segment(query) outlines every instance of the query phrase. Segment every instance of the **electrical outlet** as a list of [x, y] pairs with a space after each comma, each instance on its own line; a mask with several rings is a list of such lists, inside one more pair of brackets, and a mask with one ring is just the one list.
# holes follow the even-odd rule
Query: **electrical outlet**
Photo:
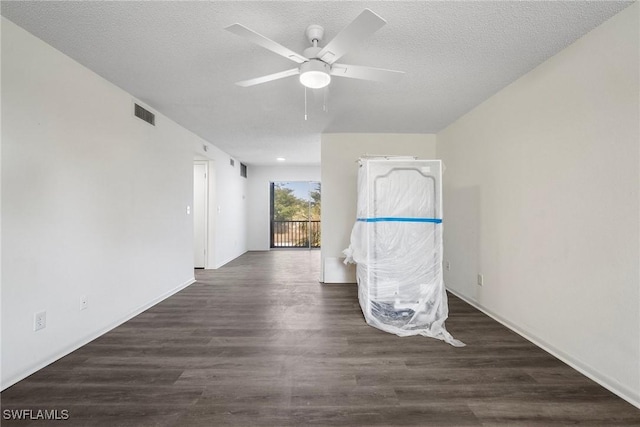
[[42, 311], [34, 314], [34, 331], [37, 331], [45, 328], [46, 326], [46, 311]]
[[86, 296], [82, 296], [80, 302], [80, 310], [84, 310], [88, 308], [88, 297]]
[[446, 271], [450, 271], [450, 262], [448, 261], [446, 261], [445, 266]]
[[477, 283], [479, 286], [483, 286], [483, 276], [482, 274], [478, 274], [477, 279]]

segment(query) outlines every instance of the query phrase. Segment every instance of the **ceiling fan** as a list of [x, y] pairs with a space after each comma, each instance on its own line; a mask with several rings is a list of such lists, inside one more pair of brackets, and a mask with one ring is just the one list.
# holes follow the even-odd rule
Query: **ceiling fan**
[[333, 76], [384, 82], [393, 82], [405, 72], [369, 67], [337, 63], [336, 61], [346, 53], [356, 47], [366, 38], [382, 27], [387, 22], [369, 9], [366, 9], [323, 47], [319, 47], [318, 43], [322, 41], [324, 34], [324, 28], [319, 25], [310, 25], [306, 30], [306, 35], [312, 46], [306, 49], [301, 55], [262, 35], [238, 23], [230, 25], [225, 29], [300, 65], [296, 68], [247, 80], [236, 82], [238, 86], [247, 87], [291, 76], [298, 75], [301, 83], [307, 88], [318, 89], [328, 86]]

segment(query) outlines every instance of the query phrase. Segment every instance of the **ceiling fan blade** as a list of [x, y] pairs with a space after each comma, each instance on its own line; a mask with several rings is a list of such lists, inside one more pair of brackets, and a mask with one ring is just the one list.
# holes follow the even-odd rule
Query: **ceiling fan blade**
[[227, 30], [237, 35], [245, 38], [254, 43], [275, 53], [300, 64], [309, 60], [301, 55], [291, 50], [272, 40], [267, 38], [256, 32], [240, 24], [236, 23], [224, 28]]
[[327, 63], [332, 64], [351, 49], [357, 47], [365, 39], [386, 24], [386, 21], [369, 9], [365, 9], [361, 14], [334, 37], [317, 55], [317, 57]]
[[333, 64], [331, 71], [331, 76], [344, 77], [375, 81], [386, 83], [391, 83], [396, 81], [400, 77], [405, 74], [403, 71], [390, 70], [370, 67], [342, 64]]
[[264, 76], [243, 81], [237, 82], [236, 81], [236, 85], [243, 87], [247, 87], [267, 82], [299, 74], [299, 69], [297, 68], [292, 69]]

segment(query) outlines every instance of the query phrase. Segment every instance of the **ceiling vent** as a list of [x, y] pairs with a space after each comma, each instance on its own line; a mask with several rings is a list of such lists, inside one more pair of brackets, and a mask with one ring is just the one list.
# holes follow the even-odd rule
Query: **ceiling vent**
[[154, 126], [155, 126], [155, 115], [149, 111], [137, 104], [133, 104], [135, 105], [135, 110], [134, 112], [135, 116]]
[[235, 166], [235, 162], [234, 159], [230, 158], [230, 166], [234, 167]]

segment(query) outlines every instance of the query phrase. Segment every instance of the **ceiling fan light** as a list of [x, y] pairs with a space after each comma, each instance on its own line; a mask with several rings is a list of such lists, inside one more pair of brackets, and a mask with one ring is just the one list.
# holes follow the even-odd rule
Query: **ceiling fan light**
[[300, 75], [300, 82], [305, 86], [313, 89], [317, 89], [325, 87], [329, 84], [331, 79], [329, 74], [319, 71], [309, 71]]
[[327, 86], [331, 82], [330, 67], [328, 64], [314, 59], [304, 63], [300, 67], [300, 77], [299, 77], [301, 84], [308, 88], [317, 89]]

